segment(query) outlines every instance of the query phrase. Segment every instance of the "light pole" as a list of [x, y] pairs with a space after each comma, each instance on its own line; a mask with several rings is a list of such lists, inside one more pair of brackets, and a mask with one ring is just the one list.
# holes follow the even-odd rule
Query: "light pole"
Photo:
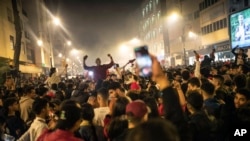
[[[67, 59], [68, 59], [66, 54], [66, 50], [67, 50], [66, 46], [71, 46], [72, 45], [71, 41], [66, 41], [68, 42], [64, 42], [63, 47], [64, 45], [64, 59], [66, 64], [64, 65], [67, 65]], [[65, 75], [66, 79], [68, 79], [68, 69], [66, 66], [65, 71], [66, 74]]]

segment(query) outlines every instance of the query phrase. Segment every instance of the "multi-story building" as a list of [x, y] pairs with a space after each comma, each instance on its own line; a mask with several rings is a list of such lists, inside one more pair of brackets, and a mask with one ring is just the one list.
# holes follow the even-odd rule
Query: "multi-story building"
[[[48, 18], [48, 14], [45, 9], [44, 2], [41, 0], [17, 0], [17, 5], [20, 18], [20, 22], [22, 33], [21, 46], [20, 59], [20, 63], [19, 68], [22, 74], [34, 74], [47, 73], [53, 62], [52, 49], [50, 42], [49, 30], [50, 31], [48, 23], [47, 25]], [[15, 40], [16, 30], [15, 32], [14, 18], [12, 6], [12, 0], [4, 0], [0, 2], [0, 28], [1, 26], [0, 35], [0, 55], [1, 59], [8, 61], [13, 61]], [[44, 42], [42, 46], [38, 46], [37, 42], [39, 39]]]
[[[166, 22], [168, 30], [167, 35], [168, 33], [169, 41], [169, 47], [170, 53], [169, 58], [171, 58], [171, 65], [186, 65], [191, 64], [194, 62], [191, 60], [189, 60], [189, 55], [194, 53], [193, 52], [194, 50], [198, 50], [200, 48], [201, 44], [201, 40], [200, 33], [201, 35], [200, 27], [200, 23], [199, 18], [200, 20], [199, 9], [199, 4], [197, 0], [167, 0], [167, 5]], [[175, 14], [175, 17], [173, 17], [173, 14]]]
[[[187, 57], [188, 50], [195, 49], [199, 48], [200, 44], [200, 39], [198, 34], [200, 34], [199, 25], [199, 4], [196, 2], [172, 0], [145, 0], [141, 7], [142, 17], [140, 24], [140, 37], [144, 42], [148, 44], [151, 52], [157, 55], [159, 59], [163, 61], [164, 65], [168, 66], [181, 65], [187, 62]], [[179, 15], [176, 20], [169, 18], [174, 12]], [[190, 38], [189, 39], [188, 35], [191, 30], [194, 37]], [[192, 0], [190, 1], [196, 1]]]
[[229, 60], [232, 56], [230, 52], [231, 50], [229, 42], [228, 18], [228, 1], [226, 0], [202, 0], [199, 5], [200, 15], [201, 34], [202, 42], [202, 47], [199, 52], [200, 53], [204, 55], [211, 53], [213, 47], [216, 51], [215, 60], [221, 60], [226, 61], [224, 60]]
[[[14, 52], [15, 50], [14, 48], [15, 44], [16, 34], [14, 22], [14, 16], [12, 6], [12, 1], [8, 0], [2, 0], [4, 1], [0, 1], [0, 10], [1, 8], [0, 21], [1, 30], [0, 33], [0, 57], [4, 60], [8, 61], [9, 62], [13, 61]], [[29, 26], [28, 28], [27, 23], [29, 23], [29, 19], [27, 15], [27, 13], [23, 8], [22, 2], [19, 0], [17, 0], [17, 5], [19, 13], [20, 19], [20, 24], [22, 32], [21, 46], [20, 59], [20, 63], [19, 67], [20, 71], [24, 74], [40, 73], [41, 69], [35, 65], [35, 55], [33, 46], [31, 44], [30, 35], [28, 32]]]
[[139, 36], [140, 40], [141, 40], [149, 46], [149, 51], [157, 55], [157, 57], [161, 60], [165, 60], [167, 54], [169, 53], [167, 49], [166, 45], [164, 41], [165, 38], [164, 33], [164, 18], [164, 14], [166, 10], [166, 2], [163, 0], [145, 0], [141, 6], [141, 19], [140, 23]]
[[[42, 72], [44, 73], [48, 73], [50, 67], [53, 66], [54, 62], [53, 52], [52, 41], [51, 35], [53, 30], [52, 29], [53, 26], [51, 14], [47, 8], [44, 0], [32, 0], [34, 1], [26, 0], [22, 0], [23, 8], [27, 11], [28, 15], [29, 21], [27, 24], [28, 29], [27, 32], [29, 35], [33, 35], [30, 38], [31, 45], [35, 53], [35, 62], [34, 62], [38, 67], [42, 68]], [[40, 45], [37, 44], [38, 41], [41, 41]]]

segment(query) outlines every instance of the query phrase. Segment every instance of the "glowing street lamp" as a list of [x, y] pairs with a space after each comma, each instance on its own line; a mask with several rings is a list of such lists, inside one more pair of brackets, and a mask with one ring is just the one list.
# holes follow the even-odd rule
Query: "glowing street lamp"
[[189, 30], [188, 36], [191, 38], [195, 38], [197, 36], [194, 32], [190, 31]]
[[126, 52], [128, 50], [128, 46], [124, 45], [121, 45], [120, 48], [119, 48], [122, 53]]
[[169, 17], [169, 20], [174, 21], [175, 21], [179, 18], [179, 14], [178, 14], [176, 12], [172, 13]]
[[67, 45], [70, 46], [72, 45], [71, 41], [67, 41]]
[[61, 59], [62, 55], [60, 52], [58, 56], [59, 57], [60, 57]]
[[132, 45], [136, 45], [140, 43], [140, 40], [137, 38], [133, 38], [133, 39], [129, 41]]
[[78, 54], [78, 50], [76, 49], [72, 49], [71, 51], [72, 55], [77, 55]]
[[56, 26], [61, 25], [61, 22], [59, 18], [55, 17], [54, 19], [53, 17], [53, 22]]
[[38, 46], [42, 46], [43, 45], [43, 41], [42, 40], [38, 40], [37, 42]]

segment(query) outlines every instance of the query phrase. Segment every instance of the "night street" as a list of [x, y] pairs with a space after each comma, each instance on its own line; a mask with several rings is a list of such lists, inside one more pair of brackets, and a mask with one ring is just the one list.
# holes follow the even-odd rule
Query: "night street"
[[0, 141], [250, 141], [250, 54], [250, 0], [245, 0], [0, 0]]

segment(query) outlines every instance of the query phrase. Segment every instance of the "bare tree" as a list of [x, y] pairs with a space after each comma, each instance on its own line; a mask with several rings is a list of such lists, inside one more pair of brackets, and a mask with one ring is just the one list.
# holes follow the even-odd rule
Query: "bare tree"
[[22, 31], [20, 21], [20, 17], [17, 4], [17, 0], [12, 0], [12, 5], [14, 18], [14, 22], [16, 34], [16, 38], [14, 48], [14, 55], [13, 59], [14, 63], [14, 67], [18, 70], [16, 71], [19, 71], [19, 62], [21, 47]]

